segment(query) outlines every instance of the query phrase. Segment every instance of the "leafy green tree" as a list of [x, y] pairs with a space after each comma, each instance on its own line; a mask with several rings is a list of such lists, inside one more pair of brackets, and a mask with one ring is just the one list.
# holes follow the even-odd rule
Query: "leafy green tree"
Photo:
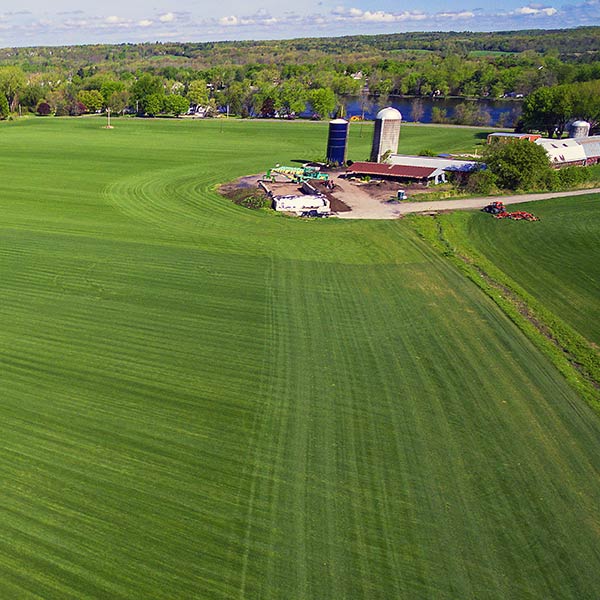
[[296, 79], [290, 79], [280, 84], [279, 91], [280, 102], [283, 112], [288, 115], [297, 114], [302, 112], [306, 109], [307, 95], [307, 90], [306, 86]]
[[165, 96], [159, 93], [155, 93], [150, 95], [146, 97], [144, 102], [146, 114], [150, 116], [155, 116], [159, 114], [164, 111]]
[[77, 95], [77, 100], [83, 104], [86, 108], [88, 112], [94, 113], [102, 109], [104, 104], [104, 100], [103, 96], [100, 91], [96, 90], [81, 90]]
[[130, 93], [126, 90], [121, 91], [116, 91], [112, 93], [106, 102], [106, 106], [116, 113], [123, 112], [129, 104], [130, 100]]
[[19, 67], [14, 66], [0, 67], [0, 93], [5, 96], [9, 104], [9, 108], [15, 110], [18, 103], [18, 96], [21, 90], [25, 87], [26, 81], [24, 73]]
[[543, 147], [526, 140], [517, 140], [506, 143], [499, 143], [486, 146], [483, 152], [483, 160], [495, 178], [495, 182], [501, 188], [513, 190], [519, 189], [524, 190], [533, 190], [540, 187], [544, 187], [544, 183], [549, 179], [551, 172], [549, 157]]
[[309, 100], [315, 114], [322, 118], [329, 118], [329, 117], [335, 108], [336, 104], [336, 100], [334, 92], [330, 89], [324, 88], [320, 88], [311, 91], [309, 94]]
[[558, 86], [554, 87], [542, 87], [536, 90], [524, 100], [522, 118], [526, 129], [546, 131], [549, 137], [556, 135], [560, 137], [573, 114], [572, 90], [567, 86]]
[[278, 87], [271, 83], [262, 83], [256, 90], [252, 98], [253, 109], [255, 113], [263, 117], [273, 117], [278, 109], [280, 101]]
[[589, 122], [592, 129], [596, 129], [600, 124], [600, 80], [596, 80], [572, 85], [571, 88], [573, 118], [583, 119]]
[[3, 93], [0, 93], [0, 119], [7, 119], [10, 113], [10, 110], [8, 101], [6, 97]]
[[336, 95], [347, 95], [354, 96], [359, 94], [363, 86], [362, 81], [353, 78], [347, 75], [336, 75], [333, 79], [331, 87]]
[[24, 87], [20, 93], [19, 102], [26, 108], [30, 110], [35, 110], [40, 101], [44, 99], [45, 91], [41, 85], [37, 84], [29, 84]]
[[449, 119], [447, 115], [447, 110], [442, 108], [436, 107], [432, 107], [432, 114], [431, 119], [433, 123], [448, 123]]
[[[108, 80], [103, 81], [100, 88], [100, 92], [103, 97], [103, 106], [109, 106], [110, 104], [110, 98], [116, 93], [125, 92], [125, 84], [121, 81], [110, 79], [106, 79]], [[115, 110], [113, 106], [111, 106], [111, 110]]]
[[191, 104], [196, 105], [203, 106], [207, 104], [209, 96], [207, 85], [205, 80], [201, 79], [196, 79], [198, 80], [191, 81], [188, 87], [187, 98]]
[[172, 94], [164, 97], [164, 112], [171, 113], [177, 117], [184, 113], [188, 110], [190, 105], [187, 99], [177, 94]]
[[245, 118], [252, 112], [253, 106], [253, 97], [250, 85], [249, 80], [245, 79], [242, 81], [234, 81], [222, 90], [216, 93], [216, 102], [221, 106], [229, 106], [230, 113], [240, 115]]
[[[161, 78], [145, 73], [139, 77], [137, 81], [132, 86], [131, 90], [132, 100], [138, 104], [140, 114], [148, 113], [153, 114], [149, 109], [148, 104], [149, 99], [153, 97], [151, 108], [155, 109], [157, 105], [156, 96], [164, 96], [164, 86]], [[161, 109], [162, 107], [162, 98], [161, 100]]]

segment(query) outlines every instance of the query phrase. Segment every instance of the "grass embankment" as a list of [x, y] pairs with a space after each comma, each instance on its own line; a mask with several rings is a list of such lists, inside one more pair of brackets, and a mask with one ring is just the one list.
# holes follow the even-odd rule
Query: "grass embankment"
[[[242, 122], [116, 121], [114, 131], [102, 130], [102, 120], [33, 120], [0, 126], [0, 297], [0, 551], [0, 598], [307, 599], [435, 599], [592, 598], [600, 586], [600, 483], [600, 423], [551, 364], [479, 289], [433, 251], [403, 222], [302, 221], [238, 207], [214, 193], [215, 184], [324, 151], [327, 124]], [[427, 128], [411, 139], [406, 128], [402, 143], [434, 147], [454, 131]], [[368, 152], [369, 138], [353, 129], [349, 155], [361, 157]], [[473, 130], [458, 130], [454, 146], [459, 150]]]
[[424, 239], [428, 240], [437, 251], [448, 258], [491, 297], [521, 329], [553, 362], [571, 383], [596, 410], [600, 412], [600, 357], [597, 344], [600, 288], [599, 253], [597, 245], [600, 208], [598, 196], [579, 197], [575, 200], [565, 198], [532, 205], [519, 205], [518, 209], [534, 211], [542, 217], [542, 222], [532, 223], [493, 219], [488, 215], [461, 212], [429, 218], [412, 216], [410, 221]]
[[510, 277], [534, 297], [540, 299], [549, 309], [595, 345], [600, 346], [600, 245], [600, 195], [569, 197], [522, 205], [524, 209], [533, 212], [541, 217], [541, 221], [532, 227], [523, 227], [505, 221], [501, 222], [478, 215], [473, 215], [468, 224], [468, 234], [474, 246], [491, 261], [501, 268], [510, 271]]

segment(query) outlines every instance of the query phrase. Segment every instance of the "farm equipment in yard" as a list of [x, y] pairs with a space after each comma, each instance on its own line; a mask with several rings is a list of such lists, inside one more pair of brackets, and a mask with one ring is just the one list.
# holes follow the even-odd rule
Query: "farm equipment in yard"
[[487, 205], [481, 211], [496, 215], [506, 212], [503, 202], [499, 201], [495, 201]]
[[496, 215], [496, 218], [509, 218], [513, 220], [539, 221], [539, 218], [531, 213], [524, 211], [515, 211], [517, 212], [507, 213], [505, 217], [500, 217], [500, 215]]
[[482, 209], [482, 211], [492, 214], [496, 219], [503, 219], [507, 218], [513, 220], [538, 221], [540, 219], [531, 213], [524, 211], [507, 212], [503, 202], [499, 201], [495, 201]]

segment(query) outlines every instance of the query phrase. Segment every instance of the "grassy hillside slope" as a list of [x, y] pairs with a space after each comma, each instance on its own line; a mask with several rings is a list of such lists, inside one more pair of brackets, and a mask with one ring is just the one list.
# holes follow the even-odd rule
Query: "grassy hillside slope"
[[501, 222], [478, 215], [470, 221], [469, 234], [474, 245], [522, 286], [588, 339], [596, 344], [600, 344], [600, 248], [598, 244], [600, 237], [600, 197], [595, 194], [583, 197], [565, 198], [522, 206], [541, 217], [541, 221], [533, 226], [524, 226], [520, 223]]
[[[323, 151], [326, 126], [312, 123], [225, 123], [211, 122], [117, 122], [114, 131], [105, 131], [96, 119], [21, 122], [0, 127], [0, 448], [0, 598], [289, 598], [405, 599], [592, 598], [600, 584], [600, 483], [600, 426], [596, 416], [491, 301], [400, 222], [301, 221], [235, 207], [210, 190], [218, 182]], [[428, 135], [446, 136], [448, 129], [416, 128], [412, 149], [438, 146]], [[350, 154], [367, 155], [368, 139], [354, 130]], [[452, 133], [472, 137], [470, 129]]]

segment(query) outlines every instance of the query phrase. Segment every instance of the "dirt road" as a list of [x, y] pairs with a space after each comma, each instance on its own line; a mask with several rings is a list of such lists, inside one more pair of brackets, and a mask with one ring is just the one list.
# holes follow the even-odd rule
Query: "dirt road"
[[486, 197], [451, 200], [392, 203], [375, 199], [359, 186], [354, 185], [344, 180], [340, 179], [335, 182], [343, 188], [343, 192], [340, 196], [346, 204], [350, 206], [353, 211], [339, 214], [339, 218], [354, 219], [395, 219], [402, 215], [412, 213], [420, 213], [445, 210], [459, 210], [480, 209], [493, 201], [502, 201], [506, 205], [550, 199], [555, 198], [596, 193], [600, 193], [600, 188], [597, 188], [567, 192], [557, 192], [508, 196]]

